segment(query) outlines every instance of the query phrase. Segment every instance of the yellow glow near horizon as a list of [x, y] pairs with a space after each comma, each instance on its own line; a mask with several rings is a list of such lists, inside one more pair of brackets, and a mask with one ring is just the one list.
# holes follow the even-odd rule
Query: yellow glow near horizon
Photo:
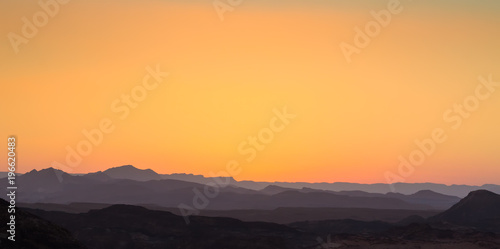
[[[373, 19], [369, 10], [383, 10], [389, 1], [340, 7], [308, 3], [270, 5], [248, 1], [227, 13], [222, 23], [210, 2], [193, 1], [187, 4], [180, 1], [73, 1], [61, 6], [57, 14], [15, 53], [7, 35], [11, 32], [22, 34], [23, 16], [30, 18], [41, 9], [36, 2], [4, 2], [0, 4], [2, 17], [0, 28], [5, 37], [0, 41], [2, 91], [0, 92], [2, 121], [0, 125], [3, 136], [16, 135], [18, 139], [18, 173], [50, 167], [56, 161], [65, 164], [68, 146], [74, 149], [79, 142], [86, 139], [81, 130], [95, 130], [103, 119], [111, 120], [113, 128], [72, 171], [76, 173], [92, 172], [126, 164], [152, 169], [159, 173], [190, 173], [207, 175], [225, 170], [227, 161], [238, 160], [243, 170], [235, 178], [239, 180], [331, 182], [339, 181], [368, 183], [384, 182], [387, 170], [398, 174], [399, 156], [408, 157], [417, 147], [413, 141], [430, 138], [434, 128], [442, 128], [448, 137], [413, 173], [403, 179], [407, 182], [434, 182], [452, 184], [472, 184], [499, 183], [500, 161], [497, 150], [500, 146], [499, 117], [500, 91], [493, 91], [456, 130], [450, 127], [455, 123], [443, 119], [443, 114], [475, 93], [481, 75], [500, 83], [500, 17], [487, 11], [499, 6], [461, 6], [445, 9], [439, 4], [402, 1], [403, 11], [393, 16], [390, 24], [348, 63], [339, 46], [342, 42], [353, 44], [355, 26], [362, 27]], [[250, 163], [238, 149], [240, 144], [269, 126], [275, 110], [285, 107], [296, 116]], [[147, 96], [123, 118], [110, 106], [125, 94], [129, 95], [148, 73], [147, 68], [157, 66], [170, 74], [156, 88], [147, 91]], [[6, 159], [6, 153], [0, 153], [0, 161]]]

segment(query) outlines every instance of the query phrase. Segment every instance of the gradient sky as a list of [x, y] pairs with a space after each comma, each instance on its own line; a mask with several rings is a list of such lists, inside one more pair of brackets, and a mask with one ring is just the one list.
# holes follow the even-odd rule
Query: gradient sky
[[[227, 162], [233, 160], [241, 161], [242, 172], [234, 177], [241, 180], [334, 182], [338, 181], [367, 183], [386, 182], [384, 175], [389, 171], [398, 174], [399, 156], [408, 157], [417, 147], [413, 140], [430, 138], [434, 128], [442, 128], [448, 138], [411, 173], [403, 179], [407, 182], [433, 182], [451, 184], [500, 184], [500, 86], [456, 129], [450, 127], [456, 123], [443, 120], [443, 113], [475, 93], [479, 75], [492, 75], [494, 81], [500, 82], [500, 6], [498, 1], [401, 1], [402, 12], [392, 16], [391, 22], [348, 64], [340, 48], [342, 42], [353, 44], [356, 26], [362, 28], [373, 19], [369, 12], [386, 9], [388, 1], [279, 1], [245, 0], [220, 20], [211, 1], [147, 1], [74, 0], [63, 6], [16, 54], [7, 35], [12, 32], [20, 35], [23, 24], [22, 17], [32, 18], [41, 8], [36, 1], [1, 1], [0, 6], [0, 76], [2, 89], [0, 93], [0, 131], [5, 142], [2, 146], [6, 152], [7, 136], [16, 135], [18, 142], [18, 173], [50, 167], [56, 161], [65, 164], [66, 146], [74, 147], [85, 138], [81, 130], [97, 128], [102, 119], [109, 118], [116, 128], [73, 169], [72, 173], [92, 172], [126, 164], [152, 169], [160, 173], [190, 173], [207, 175], [224, 170]], [[297, 117], [248, 163], [237, 148], [241, 143], [268, 126], [275, 108], [285, 107]], [[145, 67], [158, 65], [170, 75], [123, 119], [111, 109], [112, 103], [138, 85], [147, 72]], [[0, 161], [6, 161], [6, 153], [0, 153]]]

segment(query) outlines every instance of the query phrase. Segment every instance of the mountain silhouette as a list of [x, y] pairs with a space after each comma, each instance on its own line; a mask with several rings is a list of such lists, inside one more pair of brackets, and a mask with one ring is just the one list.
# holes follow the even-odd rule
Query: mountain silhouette
[[270, 195], [272, 195], [280, 193], [291, 190], [293, 190], [294, 189], [286, 188], [274, 185], [270, 185], [261, 190], [259, 192]]
[[385, 184], [381, 183], [369, 184], [352, 183], [338, 182], [330, 183], [288, 182], [264, 182], [244, 181], [233, 183], [237, 186], [256, 190], [260, 190], [270, 185], [274, 185], [286, 188], [297, 189], [309, 188], [310, 189], [333, 191], [337, 192], [344, 191], [361, 191], [367, 193], [372, 193], [385, 194], [395, 190], [396, 193], [400, 193], [406, 195], [410, 195], [422, 190], [428, 190], [450, 196], [456, 196], [462, 198], [466, 196], [469, 192], [481, 189], [485, 189], [500, 194], [500, 185], [486, 184], [481, 186], [461, 185], [450, 185], [431, 183], [403, 183]]
[[430, 190], [422, 190], [410, 195], [405, 195], [397, 193], [387, 193], [386, 196], [400, 199], [410, 203], [423, 204], [428, 205], [440, 210], [444, 210], [459, 202], [460, 198], [459, 197], [441, 194]]
[[139, 169], [131, 165], [125, 165], [123, 166], [115, 167], [105, 170], [103, 173], [114, 179], [128, 179], [138, 181], [143, 181], [158, 180], [162, 179], [161, 175], [158, 174], [154, 171], [150, 169]]
[[313, 248], [319, 245], [314, 236], [305, 234], [288, 226], [264, 222], [245, 222], [230, 218], [193, 216], [188, 226], [182, 217], [168, 212], [151, 210], [141, 207], [125, 205], [114, 205], [100, 210], [93, 210], [86, 213], [74, 214], [59, 212], [50, 212], [39, 210], [29, 210], [32, 212], [70, 230], [77, 238], [90, 248], [97, 249], [115, 249], [127, 248], [132, 249], [155, 248], [184, 248], [203, 249], [224, 248], [245, 249], [255, 248], [264, 249], [287, 248], [291, 249], [298, 248]]
[[[190, 205], [198, 193], [204, 192], [207, 185], [185, 181], [166, 179], [152, 170], [142, 170], [129, 165], [109, 169], [103, 172], [99, 172], [82, 175], [71, 175], [59, 170], [51, 168], [39, 171], [35, 170], [17, 177], [18, 183], [24, 187], [17, 197], [19, 202], [30, 203], [51, 203], [55, 204], [82, 203], [120, 204], [143, 205], [147, 204], [165, 207], [176, 207], [182, 203]], [[335, 208], [359, 208], [419, 210], [434, 209], [431, 205], [415, 202], [411, 203], [400, 198], [393, 198], [380, 194], [374, 194], [363, 196], [351, 196], [330, 191], [318, 190], [308, 192], [298, 189], [290, 189], [272, 185], [260, 191], [251, 190], [231, 185], [217, 187], [217, 196], [209, 200], [207, 208], [217, 210], [232, 210], [251, 209], [270, 210], [283, 207], [318, 208], [324, 207]], [[7, 178], [0, 179], [0, 184], [7, 185]]]
[[444, 222], [452, 224], [470, 226], [476, 227], [480, 229], [500, 232], [500, 195], [494, 193], [486, 190], [478, 190], [472, 192], [456, 204], [449, 209], [433, 217], [429, 218], [429, 221], [434, 222]]
[[[186, 224], [184, 218], [176, 213], [164, 210], [155, 210], [162, 207], [151, 205], [155, 211], [148, 207], [119, 204], [115, 205], [92, 204], [88, 203], [52, 206], [61, 211], [46, 211], [39, 209], [23, 208], [23, 211], [31, 213], [55, 224], [53, 229], [63, 227], [72, 233], [74, 237], [89, 248], [101, 249], [178, 248], [207, 249], [211, 248], [258, 249], [276, 248], [291, 249], [321, 248], [325, 245], [317, 238], [327, 238], [331, 245], [358, 248], [500, 248], [500, 216], [500, 196], [489, 191], [483, 190], [474, 191], [447, 210], [436, 215], [437, 210], [428, 210], [419, 212], [383, 209], [353, 209], [352, 205], [363, 205], [378, 208], [393, 208], [399, 205], [416, 206], [396, 198], [339, 195], [328, 191], [314, 191], [305, 193], [298, 190], [288, 190], [274, 195], [270, 195], [251, 190], [247, 193], [239, 188], [233, 187], [211, 201], [220, 208], [231, 203], [235, 206], [246, 207], [261, 207], [280, 206], [273, 210], [251, 209], [229, 210], [225, 211], [205, 210], [212, 217], [202, 216], [189, 216], [190, 223]], [[155, 180], [144, 182], [123, 179], [97, 184], [91, 190], [77, 187], [78, 192], [66, 192], [65, 200], [73, 196], [87, 198], [105, 189], [101, 198], [125, 201], [132, 197], [139, 197], [149, 190], [152, 195], [142, 200], [167, 199], [166, 203], [174, 203], [184, 196], [189, 197], [190, 185], [203, 186], [195, 183], [172, 180]], [[49, 243], [77, 243], [64, 229], [61, 234], [46, 235], [54, 240]], [[285, 208], [281, 206], [296, 205], [314, 206], [331, 204], [352, 206], [349, 208]], [[410, 195], [414, 198], [440, 199], [443, 195], [428, 191], [421, 191]], [[227, 214], [249, 220], [255, 220], [256, 215], [265, 218], [258, 221], [243, 221], [226, 217]], [[69, 179], [70, 185], [88, 181], [75, 176]], [[270, 223], [266, 217], [274, 217], [280, 215], [285, 215], [274, 220], [283, 224]], [[46, 248], [73, 248], [71, 244], [65, 247], [59, 245]], [[328, 218], [320, 212], [330, 212], [335, 213]], [[54, 204], [34, 205], [34, 207], [47, 207]], [[283, 222], [290, 219], [293, 215], [294, 221], [290, 223]], [[325, 218], [319, 219], [311, 214], [317, 214]], [[425, 220], [433, 212], [433, 216]]]
[[202, 184], [212, 183], [217, 181], [223, 182], [225, 186], [226, 185], [231, 184], [238, 185], [238, 187], [242, 187], [243, 186], [239, 186], [234, 178], [230, 177], [206, 177], [202, 175], [198, 175], [179, 173], [175, 173], [173, 174], [163, 174], [161, 175], [162, 179], [168, 179], [184, 181]]
[[[33, 170], [25, 174], [16, 177], [16, 184], [22, 186], [22, 191], [19, 191], [16, 197], [17, 201], [24, 202], [46, 202], [47, 198], [62, 192], [74, 191], [80, 188], [86, 188], [89, 186], [93, 186], [101, 182], [91, 177], [71, 175], [57, 169], [52, 168], [49, 168], [38, 171], [39, 170]], [[8, 178], [0, 179], [0, 184], [7, 186]]]
[[18, 249], [31, 248], [56, 248], [79, 249], [87, 248], [85, 246], [74, 238], [69, 231], [48, 221], [47, 221], [36, 216], [21, 209], [17, 208], [15, 214], [15, 241], [8, 240], [7, 237], [12, 235], [6, 233], [10, 226], [6, 224], [10, 221], [10, 215], [7, 211], [9, 206], [8, 202], [0, 198], [0, 220], [2, 221], [0, 225], [0, 248]]
[[85, 175], [82, 176], [89, 179], [91, 179], [96, 180], [102, 182], [109, 181], [114, 179], [105, 173], [101, 171], [99, 171], [94, 173], [89, 173]]
[[[327, 183], [289, 182], [268, 182], [246, 181], [237, 181], [230, 177], [206, 177], [202, 175], [184, 174], [159, 174], [150, 169], [139, 169], [131, 165], [126, 165], [88, 174], [67, 174], [60, 170], [51, 168], [39, 171], [34, 170], [25, 174], [26, 175], [38, 175], [37, 179], [42, 175], [46, 175], [46, 180], [41, 182], [38, 186], [40, 192], [47, 190], [51, 191], [60, 187], [59, 182], [71, 179], [77, 181], [84, 179], [101, 182], [125, 179], [139, 181], [145, 181], [167, 179], [203, 184], [218, 182], [223, 182], [232, 186], [255, 191], [260, 191], [271, 185], [275, 188], [279, 187], [287, 189], [295, 189], [304, 192], [328, 191], [350, 196], [379, 197], [375, 194], [394, 194], [412, 195], [423, 190], [427, 190], [444, 195], [451, 196], [455, 198], [446, 200], [441, 199], [436, 201], [431, 198], [426, 197], [422, 199], [425, 203], [418, 203], [432, 206], [434, 208], [443, 210], [449, 208], [459, 200], [455, 197], [463, 198], [469, 193], [476, 190], [483, 189], [500, 194], [500, 185], [486, 184], [481, 186], [461, 185], [450, 185], [430, 183], [395, 183], [390, 185], [381, 183], [371, 184], [348, 183], [342, 182]], [[7, 172], [0, 172], [0, 183], [6, 180]], [[33, 185], [32, 181], [28, 179], [27, 184]], [[25, 176], [22, 174], [16, 173], [17, 177]], [[423, 197], [413, 196], [414, 200]], [[392, 189], [397, 192], [392, 193]], [[36, 195], [31, 197], [36, 199]]]
[[[322, 190], [307, 188], [302, 188], [299, 192], [306, 193], [321, 192], [332, 193], [338, 195], [342, 195], [354, 197], [366, 197], [389, 198], [393, 198], [402, 200], [406, 202], [416, 204], [425, 205], [437, 210], [445, 210], [449, 208], [453, 205], [460, 201], [459, 197], [440, 194], [433, 191], [427, 190], [422, 190], [410, 195], [406, 195], [398, 193], [394, 193], [390, 192], [386, 194], [374, 193], [370, 193], [362, 191], [353, 190], [349, 191], [334, 191]], [[275, 188], [281, 188], [276, 186]]]

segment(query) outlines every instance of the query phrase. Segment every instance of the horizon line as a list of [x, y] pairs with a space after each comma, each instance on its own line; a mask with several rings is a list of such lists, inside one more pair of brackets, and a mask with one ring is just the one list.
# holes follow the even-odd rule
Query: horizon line
[[[25, 174], [29, 173], [33, 171], [39, 171], [51, 169], [59, 170], [67, 174], [74, 176], [85, 175], [95, 173], [103, 172], [110, 169], [116, 168], [120, 168], [130, 166], [138, 170], [146, 171], [149, 170], [153, 172], [158, 175], [185, 175], [200, 176], [204, 178], [210, 179], [223, 177], [224, 178], [230, 178], [237, 182], [251, 182], [260, 183], [258, 182], [267, 183], [297, 183], [320, 184], [333, 184], [337, 183], [367, 185], [382, 185], [405, 184], [428, 184], [443, 185], [448, 187], [453, 186], [467, 186], [482, 187], [486, 185], [500, 185], [500, 183], [485, 183], [481, 185], [463, 184], [450, 184], [431, 182], [403, 182], [385, 183], [381, 182], [371, 183], [347, 182], [342, 181], [326, 182], [318, 182], [296, 181], [295, 182], [289, 181], [269, 181], [247, 180], [237, 180], [232, 176], [207, 176], [202, 174], [184, 173], [169, 173], [165, 174], [163, 173], [159, 173], [152, 169], [148, 168], [142, 169], [130, 164], [124, 165], [111, 167], [104, 170], [94, 172], [80, 173], [69, 173], [61, 169], [52, 166], [38, 170], [33, 168], [32, 170], [23, 173], [15, 172], [17, 174]], [[9, 173], [6, 171], [0, 171], [0, 173]]]

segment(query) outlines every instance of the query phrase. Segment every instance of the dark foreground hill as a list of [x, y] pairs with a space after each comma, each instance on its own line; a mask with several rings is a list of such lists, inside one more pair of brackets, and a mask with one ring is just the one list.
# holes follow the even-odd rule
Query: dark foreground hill
[[[151, 248], [220, 249], [229, 248], [233, 249], [246, 248], [258, 249], [277, 248], [289, 249], [336, 248], [419, 248], [423, 249], [440, 248], [451, 248], [469, 249], [482, 248], [500, 248], [500, 233], [496, 233], [477, 229], [477, 224], [470, 226], [447, 223], [443, 226], [443, 221], [430, 221], [418, 216], [410, 216], [398, 222], [391, 223], [379, 221], [364, 221], [349, 219], [334, 220], [304, 221], [284, 225], [267, 222], [244, 222], [233, 218], [190, 216], [190, 225], [186, 224], [184, 218], [169, 212], [150, 210], [143, 207], [124, 205], [114, 205], [84, 213], [68, 213], [56, 211], [27, 210], [68, 230], [90, 249], [134, 249]], [[487, 209], [466, 209], [466, 216], [474, 216], [478, 213]], [[480, 202], [486, 206], [495, 205], [495, 202]]]
[[[431, 210], [399, 210], [379, 209], [357, 208], [293, 208], [279, 208], [271, 210], [257, 210], [253, 209], [231, 210], [200, 210], [199, 216], [218, 217], [226, 217], [233, 218], [244, 221], [258, 221], [285, 224], [309, 220], [328, 220], [353, 219], [363, 221], [373, 221], [377, 220], [394, 223], [398, 222], [408, 217], [418, 216], [425, 221], [425, 218], [437, 215], [441, 211]], [[39, 209], [47, 211], [59, 211], [69, 213], [84, 213], [94, 209], [100, 209], [112, 206], [112, 204], [86, 203], [56, 204], [44, 203], [20, 203], [18, 206], [31, 209]], [[162, 207], [157, 205], [139, 205], [152, 210], [167, 211], [177, 215], [182, 215], [181, 211], [177, 208]], [[411, 224], [406, 221], [405, 224]]]
[[319, 244], [313, 235], [299, 231], [288, 226], [271, 223], [259, 222], [244, 222], [230, 218], [218, 218], [194, 216], [190, 218], [190, 225], [185, 224], [184, 218], [168, 212], [151, 210], [141, 207], [125, 205], [115, 205], [99, 210], [93, 210], [87, 213], [74, 214], [36, 210], [30, 211], [70, 230], [76, 237], [90, 248], [97, 249], [139, 248], [158, 249], [170, 248], [175, 249], [214, 249], [221, 248], [247, 249], [260, 248], [265, 249], [288, 248], [292, 249], [299, 248], [313, 248]]
[[0, 199], [0, 248], [5, 249], [32, 249], [30, 248], [45, 249], [61, 248], [72, 249], [82, 249], [86, 248], [83, 244], [74, 238], [69, 231], [48, 221], [42, 219], [34, 215], [19, 209], [16, 209], [15, 214], [15, 241], [12, 241], [7, 238], [12, 235], [6, 231], [11, 227], [7, 224], [10, 220], [10, 214], [8, 212], [9, 203], [2, 199]]
[[470, 193], [458, 203], [449, 209], [433, 217], [429, 218], [429, 221], [472, 227], [482, 230], [496, 232], [500, 232], [500, 195], [494, 193], [486, 190], [478, 190]]

